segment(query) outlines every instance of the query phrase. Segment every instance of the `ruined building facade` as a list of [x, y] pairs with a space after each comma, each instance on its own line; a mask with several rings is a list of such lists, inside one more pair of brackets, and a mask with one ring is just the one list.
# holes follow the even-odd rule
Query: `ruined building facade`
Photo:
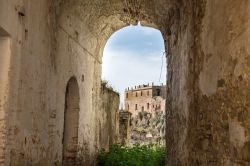
[[[93, 165], [100, 148], [99, 121], [101, 100], [101, 77], [102, 55], [105, 44], [112, 33], [125, 26], [139, 23], [156, 28], [160, 30], [165, 41], [167, 61], [167, 87], [166, 136], [167, 152], [166, 159], [167, 165], [249, 165], [250, 161], [250, 48], [250, 0], [108, 0], [0, 0], [0, 7], [0, 165], [61, 165], [66, 156], [65, 147], [72, 143], [74, 158], [83, 165]], [[70, 138], [75, 138], [69, 142], [65, 133], [69, 133]], [[74, 126], [78, 128], [67, 132], [69, 127]], [[72, 122], [70, 117], [75, 117]]]
[[144, 111], [150, 113], [154, 116], [156, 111], [158, 111], [165, 112], [166, 94], [166, 86], [156, 86], [152, 84], [151, 86], [148, 84], [143, 85], [135, 86], [135, 88], [129, 88], [125, 90], [125, 110], [126, 110], [132, 113], [132, 117], [134, 117], [139, 114], [138, 113], [138, 112], [142, 112]]

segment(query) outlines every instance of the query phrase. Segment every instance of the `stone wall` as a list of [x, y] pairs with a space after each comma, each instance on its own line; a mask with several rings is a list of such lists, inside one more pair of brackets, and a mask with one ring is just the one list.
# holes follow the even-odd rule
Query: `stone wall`
[[120, 143], [123, 145], [128, 145], [128, 144], [130, 140], [131, 134], [130, 136], [131, 132], [131, 113], [128, 111], [120, 111], [119, 114], [119, 131]]
[[209, 1], [199, 0], [186, 2], [180, 1], [173, 6], [170, 13], [171, 19], [167, 41], [168, 59], [168, 91], [169, 99], [167, 115], [167, 126], [167, 146], [168, 148], [167, 161], [170, 165], [249, 165], [249, 119], [250, 115], [249, 108], [249, 67], [248, 63], [250, 54], [249, 45], [250, 44], [249, 17], [250, 1], [229, 1], [225, 0], [219, 1], [213, 0]]
[[[222, 165], [249, 165], [250, 163], [250, 109], [250, 71], [250, 51], [249, 47], [250, 41], [250, 1], [245, 0], [241, 1], [208, 1], [203, 6], [204, 15], [202, 21], [197, 27], [200, 28], [199, 39], [197, 43], [197, 51], [201, 53], [196, 58], [195, 64], [198, 71], [195, 83], [198, 88], [195, 95], [196, 101], [194, 111], [196, 119], [195, 135], [193, 135], [194, 145], [194, 149], [192, 160], [202, 165], [209, 165], [213, 164]], [[216, 10], [215, 7], [220, 8], [220, 10]], [[195, 153], [200, 155], [194, 155]]]
[[[1, 49], [0, 58], [0, 79], [1, 107], [0, 106], [1, 114], [1, 136], [0, 159], [1, 165], [14, 165], [45, 164], [56, 162], [58, 158], [56, 153], [52, 153], [52, 151], [57, 151], [54, 145], [54, 139], [59, 133], [54, 127], [55, 120], [56, 102], [56, 79], [53, 65], [53, 49], [52, 51], [53, 25], [50, 14], [50, 1], [35, 1], [4, 0], [0, 2], [0, 40], [2, 41], [2, 36], [8, 36], [9, 43], [5, 42], [9, 46], [4, 46], [5, 48], [9, 47], [11, 53], [2, 52], [2, 42], [0, 48]], [[1, 99], [4, 94], [4, 101]]]
[[147, 144], [156, 144], [164, 146], [165, 146], [166, 139], [165, 141], [166, 132], [165, 134], [166, 128], [165, 130], [166, 125], [165, 120], [166, 120], [165, 115], [165, 111], [156, 110], [154, 114], [153, 115], [147, 112], [139, 112], [139, 114], [138, 115], [131, 118], [130, 134], [129, 145], [133, 145], [142, 144], [140, 145]]
[[119, 94], [106, 86], [105, 84], [102, 84], [101, 95], [101, 101], [99, 117], [99, 144], [100, 148], [106, 149], [107, 150], [108, 149], [110, 145], [119, 143], [119, 107], [120, 101]]

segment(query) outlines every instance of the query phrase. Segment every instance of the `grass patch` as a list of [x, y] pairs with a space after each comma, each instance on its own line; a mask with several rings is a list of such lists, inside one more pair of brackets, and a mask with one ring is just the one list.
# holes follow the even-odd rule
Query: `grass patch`
[[128, 147], [119, 145], [112, 145], [109, 151], [107, 152], [103, 150], [101, 152], [99, 156], [98, 163], [99, 166], [164, 166], [165, 164], [165, 148], [161, 146], [155, 145], [137, 145], [132, 147]]

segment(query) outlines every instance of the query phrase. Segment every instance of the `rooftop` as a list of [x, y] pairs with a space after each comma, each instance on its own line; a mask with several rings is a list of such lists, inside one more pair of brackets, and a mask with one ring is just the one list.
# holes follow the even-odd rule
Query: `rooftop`
[[149, 82], [148, 84], [144, 84], [132, 87], [132, 88], [129, 87], [125, 89], [125, 92], [132, 91], [134, 91], [146, 89], [150, 89], [154, 87], [160, 87], [164, 86], [163, 83], [160, 85], [154, 85], [154, 84], [153, 82], [150, 86]]

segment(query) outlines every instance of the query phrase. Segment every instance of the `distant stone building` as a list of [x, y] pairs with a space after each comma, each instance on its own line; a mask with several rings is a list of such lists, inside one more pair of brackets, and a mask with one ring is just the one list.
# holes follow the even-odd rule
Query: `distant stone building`
[[143, 112], [143, 111], [151, 113], [154, 117], [155, 111], [162, 111], [162, 113], [165, 109], [166, 97], [166, 85], [156, 86], [152, 83], [152, 85], [146, 84], [148, 85], [142, 85], [136, 86], [133, 88], [127, 88], [125, 91], [125, 110], [126, 110], [132, 113], [132, 117], [135, 117], [139, 112]]
[[129, 132], [130, 139], [128, 140], [128, 144], [158, 144], [164, 145], [165, 141], [165, 114], [166, 92], [166, 85], [157, 86], [153, 85], [146, 84], [148, 85], [140, 85], [133, 88], [129, 88], [125, 90], [125, 110], [131, 113], [131, 126]]

